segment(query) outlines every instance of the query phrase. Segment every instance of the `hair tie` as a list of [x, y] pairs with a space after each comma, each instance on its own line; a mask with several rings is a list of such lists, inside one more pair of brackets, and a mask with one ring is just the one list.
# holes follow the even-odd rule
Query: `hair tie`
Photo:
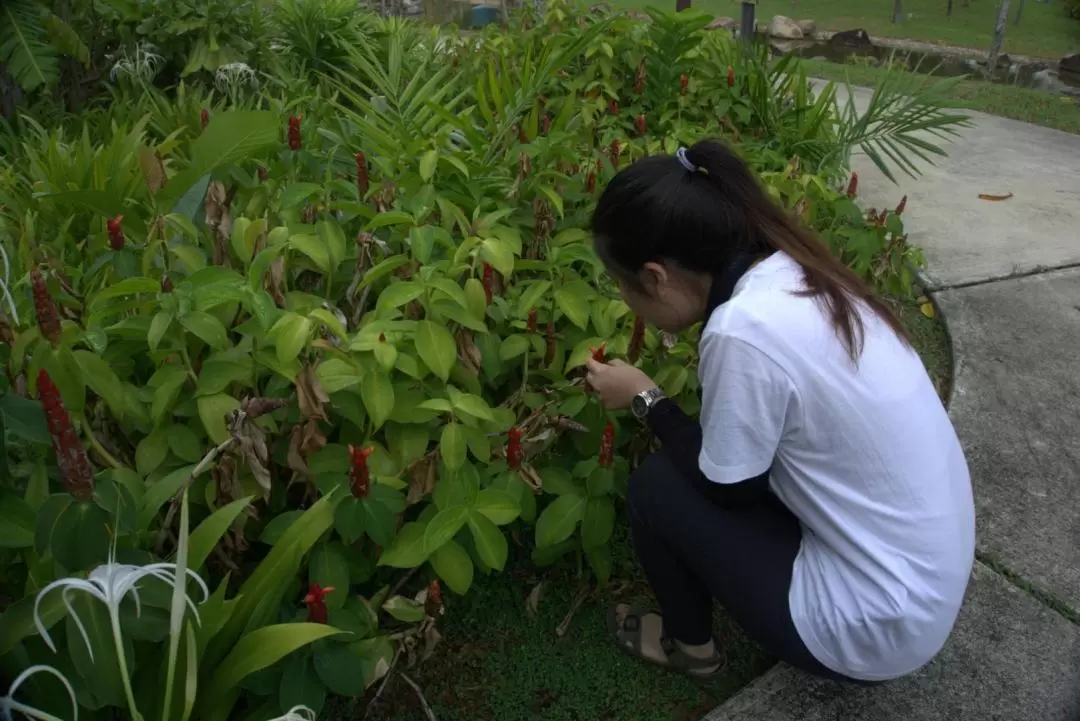
[[675, 157], [686, 170], [692, 173], [696, 173], [701, 169], [692, 163], [687, 156], [687, 149], [684, 147], [679, 147], [675, 154]]

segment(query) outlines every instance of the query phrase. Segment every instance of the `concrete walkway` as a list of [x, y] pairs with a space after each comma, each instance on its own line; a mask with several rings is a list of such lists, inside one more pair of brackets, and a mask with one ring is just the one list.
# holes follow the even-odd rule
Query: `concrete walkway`
[[[973, 124], [919, 180], [901, 179], [899, 188], [884, 178], [864, 155], [852, 159], [860, 175], [860, 199], [868, 206], [893, 207], [905, 193], [909, 198], [904, 218], [910, 241], [926, 250], [929, 283], [951, 329], [956, 366], [950, 413], [965, 448], [973, 480], [977, 509], [977, 564], [955, 632], [937, 660], [909, 678], [869, 688], [820, 681], [785, 666], [776, 667], [706, 717], [706, 721], [1080, 721], [1080, 266], [1080, 141], [1080, 137], [973, 112]], [[978, 193], [1010, 193], [1013, 198], [998, 202], [979, 200]], [[858, 90], [856, 104], [865, 104], [870, 92]]]

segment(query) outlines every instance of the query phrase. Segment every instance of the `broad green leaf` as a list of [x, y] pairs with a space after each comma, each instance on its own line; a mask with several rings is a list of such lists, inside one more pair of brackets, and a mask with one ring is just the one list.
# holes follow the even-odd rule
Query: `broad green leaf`
[[419, 168], [420, 177], [425, 183], [430, 181], [434, 175], [436, 168], [439, 155], [437, 150], [429, 150], [421, 156]]
[[508, 553], [508, 544], [505, 536], [489, 518], [478, 510], [474, 509], [470, 511], [468, 522], [479, 558], [489, 567], [501, 571], [505, 564]]
[[589, 563], [601, 584], [605, 584], [610, 580], [612, 569], [611, 547], [609, 543], [585, 549], [586, 557]]
[[278, 688], [278, 708], [286, 710], [299, 706], [309, 709], [315, 714], [320, 714], [326, 701], [326, 689], [313, 664], [308, 653], [301, 652], [294, 654], [286, 660], [280, 678]]
[[[212, 170], [253, 156], [280, 143], [280, 118], [277, 112], [265, 111], [233, 110], [215, 113], [215, 118], [191, 145], [192, 164], [172, 178], [159, 194], [165, 201], [165, 205], [184, 194], [205, 176]], [[176, 211], [192, 219], [193, 214], [180, 209], [181, 203], [177, 203]], [[203, 189], [194, 202], [202, 201]]]
[[316, 225], [317, 233], [329, 255], [331, 272], [339, 266], [344, 260], [346, 251], [346, 242], [344, 233], [336, 220], [319, 220]]
[[345, 548], [338, 542], [328, 542], [317, 546], [310, 557], [308, 572], [309, 583], [316, 583], [323, 587], [333, 587], [335, 590], [326, 596], [326, 604], [328, 608], [338, 608], [343, 606], [348, 595], [350, 583], [349, 563]]
[[451, 540], [465, 524], [469, 515], [469, 509], [463, 506], [454, 506], [438, 512], [427, 525], [424, 538], [424, 552], [429, 555]]
[[359, 384], [363, 378], [360, 369], [347, 361], [337, 358], [331, 358], [316, 366], [316, 374], [326, 391], [331, 394]]
[[28, 548], [34, 546], [34, 539], [36, 520], [34, 509], [24, 500], [13, 494], [0, 492], [0, 549], [9, 549]]
[[431, 555], [429, 561], [436, 573], [446, 584], [451, 590], [460, 595], [467, 593], [472, 584], [474, 573], [474, 565], [471, 558], [466, 550], [454, 540], [450, 540]]
[[507, 337], [503, 340], [499, 350], [500, 359], [504, 361], [510, 360], [525, 353], [528, 348], [529, 344], [527, 337], [523, 335], [517, 334]]
[[290, 312], [281, 317], [271, 330], [269, 335], [274, 338], [276, 346], [276, 354], [278, 361], [282, 364], [287, 364], [296, 359], [307, 343], [314, 325], [312, 321], [295, 313]]
[[210, 356], [203, 363], [199, 373], [195, 396], [202, 396], [224, 392], [231, 383], [241, 382], [245, 385], [250, 385], [254, 379], [255, 365], [249, 352], [237, 348]]
[[362, 378], [360, 386], [362, 400], [375, 429], [380, 428], [390, 416], [393, 410], [395, 402], [395, 394], [393, 385], [388, 375], [378, 368], [369, 368]]
[[202, 396], [196, 399], [197, 408], [199, 417], [212, 443], [219, 444], [228, 439], [230, 435], [227, 426], [226, 417], [241, 406], [239, 401], [231, 396], [222, 393], [208, 396]]
[[512, 249], [502, 240], [495, 238], [490, 238], [483, 241], [480, 246], [480, 258], [489, 263], [501, 274], [508, 277], [512, 274], [514, 266], [514, 255]]
[[417, 352], [423, 362], [431, 369], [434, 374], [445, 382], [448, 378], [457, 358], [457, 346], [451, 333], [445, 327], [430, 321], [425, 320], [417, 323], [414, 339]]
[[400, 596], [394, 596], [386, 601], [381, 607], [395, 619], [407, 623], [416, 623], [424, 619], [425, 615], [424, 605], [413, 600]]
[[290, 653], [317, 640], [344, 633], [338, 629], [319, 623], [296, 622], [267, 626], [254, 630], [243, 637], [215, 670], [204, 694], [200, 694], [200, 707], [211, 709], [248, 675], [271, 665]]
[[139, 527], [145, 529], [149, 527], [160, 509], [177, 494], [196, 468], [196, 464], [192, 464], [174, 470], [147, 488], [139, 508]]
[[482, 420], [494, 421], [492, 410], [488, 405], [481, 397], [471, 394], [457, 392], [459, 393], [451, 393], [451, 401], [455, 410]]
[[419, 297], [423, 292], [423, 287], [416, 283], [403, 281], [399, 281], [390, 284], [380, 293], [376, 302], [377, 314], [381, 317], [385, 316], [389, 310], [395, 309]]
[[475, 509], [484, 515], [496, 525], [500, 526], [508, 524], [517, 518], [521, 511], [520, 504], [506, 492], [492, 488], [483, 488], [478, 494], [474, 505]]
[[91, 310], [98, 310], [106, 300], [126, 295], [145, 294], [157, 294], [160, 290], [160, 281], [151, 278], [137, 277], [125, 279], [110, 285], [97, 293], [93, 298], [90, 304]]
[[365, 230], [370, 232], [380, 228], [393, 225], [408, 224], [414, 223], [413, 216], [402, 211], [392, 210], [378, 214], [368, 222]]
[[442, 458], [448, 469], [453, 470], [460, 468], [464, 465], [466, 453], [466, 440], [464, 428], [456, 422], [452, 422], [444, 426], [440, 439], [439, 450]]
[[491, 441], [484, 429], [471, 427], [464, 427], [468, 449], [477, 460], [485, 464], [489, 462], [491, 457]]
[[583, 284], [577, 283], [570, 283], [560, 288], [555, 291], [555, 299], [557, 307], [561, 310], [574, 325], [583, 330], [587, 328], [589, 317], [588, 295], [582, 289]]
[[545, 508], [538, 518], [536, 526], [536, 542], [538, 547], [552, 546], [568, 539], [583, 516], [586, 503], [586, 499], [574, 493], [560, 496]]
[[413, 256], [422, 263], [426, 263], [430, 262], [434, 246], [434, 233], [435, 229], [431, 226], [421, 226], [410, 230], [409, 239], [409, 244], [412, 250]]
[[389, 547], [384, 550], [378, 560], [378, 566], [389, 566], [399, 568], [414, 568], [421, 565], [427, 558], [424, 548], [424, 540], [426, 525], [421, 523], [413, 522], [404, 524]]
[[136, 447], [135, 455], [136, 467], [140, 474], [145, 475], [156, 469], [165, 459], [169, 451], [168, 437], [166, 431], [167, 426], [161, 426], [140, 441]]
[[280, 513], [272, 518], [263, 529], [259, 539], [262, 542], [272, 546], [277, 544], [284, 534], [288, 531], [290, 527], [304, 515], [304, 511], [300, 510], [294, 510]]
[[519, 299], [516, 315], [520, 317], [526, 317], [531, 310], [537, 308], [542, 299], [546, 297], [552, 285], [550, 281], [544, 280], [530, 283]]
[[147, 342], [149, 347], [152, 352], [156, 351], [161, 341], [171, 325], [175, 317], [172, 312], [160, 311], [153, 318], [147, 338]]
[[586, 504], [583, 516], [581, 533], [583, 545], [586, 549], [606, 544], [611, 536], [614, 525], [614, 518], [615, 514], [613, 502], [609, 495], [589, 499]]
[[365, 521], [367, 516], [363, 505], [359, 499], [351, 497], [345, 497], [335, 512], [334, 527], [345, 543], [351, 544], [357, 540], [364, 534], [366, 525]]
[[278, 205], [281, 210], [291, 210], [297, 208], [303, 203], [316, 196], [322, 194], [322, 186], [316, 183], [306, 182], [291, 183], [283, 189], [278, 202]]
[[[364, 674], [359, 672], [362, 658], [353, 650], [353, 644], [327, 643], [316, 648], [314, 654], [314, 667], [319, 678], [331, 692], [340, 696], [357, 697], [363, 694], [366, 687]], [[330, 621], [334, 622], [333, 613]]]
[[221, 321], [209, 313], [201, 311], [191, 311], [180, 318], [180, 322], [183, 327], [213, 348], [220, 350], [227, 348], [229, 344], [227, 331]]
[[218, 509], [200, 523], [198, 527], [190, 535], [188, 546], [188, 567], [194, 570], [199, 570], [214, 548], [233, 523], [255, 497], [249, 496], [232, 502]]
[[183, 461], [190, 463], [198, 462], [205, 454], [208, 449], [205, 442], [188, 427], [180, 424], [174, 424], [168, 428], [167, 437], [170, 450]]
[[322, 273], [331, 273], [333, 268], [330, 253], [325, 243], [316, 235], [300, 233], [292, 235], [289, 240], [289, 246], [307, 256]]
[[57, 519], [50, 543], [50, 547], [57, 562], [70, 571], [74, 572], [83, 571], [102, 564], [108, 560], [111, 518], [109, 514], [94, 503], [75, 501], [67, 506]]
[[0, 414], [3, 427], [14, 435], [30, 442], [41, 444], [47, 444], [51, 442], [43, 410], [39, 401], [27, 399], [13, 393], [8, 393], [0, 396]]

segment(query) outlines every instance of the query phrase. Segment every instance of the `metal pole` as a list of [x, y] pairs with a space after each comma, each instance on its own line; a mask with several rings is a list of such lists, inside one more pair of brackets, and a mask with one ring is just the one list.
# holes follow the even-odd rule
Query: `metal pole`
[[748, 46], [752, 43], [756, 30], [755, 15], [756, 3], [752, 1], [748, 2], [744, 0], [741, 4], [741, 15], [740, 36], [744, 45]]

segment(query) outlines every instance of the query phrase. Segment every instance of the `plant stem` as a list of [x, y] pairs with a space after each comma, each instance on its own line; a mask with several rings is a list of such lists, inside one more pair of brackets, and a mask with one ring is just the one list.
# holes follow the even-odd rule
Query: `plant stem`
[[13, 700], [5, 702], [10, 704], [6, 708], [24, 715], [29, 718], [41, 721], [63, 721], [62, 719], [32, 707]]
[[142, 721], [142, 717], [138, 710], [133, 694], [120, 625], [119, 612], [119, 604], [109, 608], [110, 619], [114, 644], [116, 648], [118, 661], [125, 693], [132, 721]]
[[198, 383], [198, 377], [194, 370], [186, 347], [182, 345], [179, 350], [186, 369], [192, 380]]
[[114, 469], [120, 469], [125, 468], [124, 464], [118, 461], [112, 454], [107, 451], [96, 437], [90, 425], [84, 415], [80, 415], [80, 419], [84, 429], [88, 442], [91, 447], [108, 465]]

